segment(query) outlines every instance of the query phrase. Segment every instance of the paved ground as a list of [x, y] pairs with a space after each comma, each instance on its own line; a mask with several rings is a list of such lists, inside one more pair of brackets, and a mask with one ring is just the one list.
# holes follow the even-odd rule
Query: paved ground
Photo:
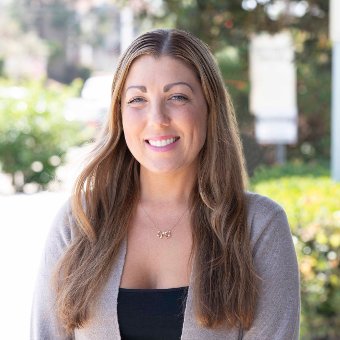
[[29, 329], [31, 302], [33, 289], [44, 243], [51, 221], [59, 208], [69, 195], [66, 191], [61, 193], [40, 193], [32, 195], [0, 195], [0, 269], [1, 273], [0, 286], [0, 339], [13, 340], [22, 340], [29, 339]]
[[[88, 147], [69, 149], [65, 165], [59, 168], [57, 173], [58, 183], [52, 187], [60, 192], [44, 192], [33, 194], [13, 194], [14, 190], [11, 185], [11, 178], [7, 175], [0, 173], [0, 301], [0, 340], [24, 340], [29, 339], [29, 331], [31, 304], [35, 281], [47, 233], [52, 221], [58, 210], [69, 196], [74, 180], [82, 167], [84, 156], [88, 152]], [[29, 186], [25, 192], [35, 192]]]

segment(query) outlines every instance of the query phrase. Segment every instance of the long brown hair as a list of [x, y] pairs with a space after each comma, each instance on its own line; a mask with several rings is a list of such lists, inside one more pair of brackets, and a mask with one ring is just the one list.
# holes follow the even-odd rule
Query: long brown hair
[[74, 328], [82, 327], [91, 316], [90, 308], [107, 280], [122, 242], [126, 236], [129, 222], [138, 202], [139, 194], [139, 165], [128, 150], [123, 135], [120, 105], [121, 92], [130, 67], [134, 60], [142, 55], [151, 55], [156, 58], [165, 55], [180, 59], [192, 67], [199, 77], [208, 107], [208, 120], [206, 141], [200, 153], [197, 180], [191, 192], [191, 221], [193, 233], [194, 274], [193, 283], [195, 319], [203, 326], [213, 328], [224, 325], [228, 327], [239, 326], [248, 329], [254, 318], [257, 296], [257, 279], [252, 258], [249, 231], [247, 224], [247, 204], [245, 194], [245, 177], [243, 157], [233, 107], [212, 54], [204, 43], [187, 32], [173, 29], [169, 30], [156, 30], [143, 34], [134, 41], [120, 59], [113, 81], [110, 115], [84, 169], [77, 180], [72, 201], [72, 212], [74, 220], [74, 238], [57, 266], [55, 276], [58, 314], [65, 329], [71, 332]]

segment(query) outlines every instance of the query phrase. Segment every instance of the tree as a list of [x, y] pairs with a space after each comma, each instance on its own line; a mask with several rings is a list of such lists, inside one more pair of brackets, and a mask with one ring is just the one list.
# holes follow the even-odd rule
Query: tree
[[66, 121], [62, 114], [65, 99], [74, 93], [79, 86], [67, 88], [51, 83], [33, 81], [22, 83], [20, 87], [7, 80], [1, 80], [0, 85], [0, 126], [0, 170], [11, 175], [14, 188], [18, 192], [22, 191], [25, 183], [37, 183], [42, 190], [54, 179], [55, 172], [58, 166], [63, 163], [66, 152], [70, 146], [78, 145], [88, 139], [87, 130], [77, 124]]
[[46, 76], [46, 66], [48, 53], [46, 44], [40, 39], [33, 30], [23, 31], [19, 24], [12, 18], [8, 14], [4, 9], [2, 12], [0, 7], [0, 21], [2, 24], [0, 27], [0, 34], [1, 38], [0, 43], [0, 59], [2, 62], [2, 69], [0, 73], [4, 76], [16, 79], [29, 78], [39, 79]]
[[[328, 160], [330, 145], [329, 137], [330, 131], [330, 44], [328, 38], [328, 23], [329, 1], [319, 0], [302, 0], [298, 1], [286, 0], [279, 1], [269, 0], [231, 0], [227, 1], [215, 0], [188, 0], [184, 2], [177, 0], [163, 0], [164, 9], [161, 13], [152, 17], [155, 26], [161, 26], [165, 23], [170, 26], [190, 31], [207, 43], [218, 58], [225, 82], [233, 97], [242, 131], [249, 134], [253, 125], [253, 118], [249, 115], [248, 100], [249, 85], [248, 76], [248, 44], [250, 35], [255, 32], [265, 31], [274, 33], [284, 29], [290, 30], [294, 36], [296, 49], [296, 62], [298, 74], [299, 135], [299, 141], [296, 145], [289, 148], [288, 157], [309, 160], [317, 158]], [[237, 56], [230, 59], [230, 53]], [[271, 159], [270, 155], [267, 151], [267, 158]], [[270, 152], [270, 147], [264, 149]]]

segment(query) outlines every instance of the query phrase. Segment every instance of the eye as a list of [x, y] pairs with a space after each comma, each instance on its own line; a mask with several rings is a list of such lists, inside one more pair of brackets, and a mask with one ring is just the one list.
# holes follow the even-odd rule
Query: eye
[[127, 103], [130, 104], [139, 104], [145, 102], [145, 99], [142, 97], [135, 97], [129, 100], [128, 101]]
[[188, 97], [184, 95], [180, 94], [174, 94], [176, 95], [172, 95], [170, 98], [170, 100], [179, 101], [179, 102], [183, 102], [188, 100]]

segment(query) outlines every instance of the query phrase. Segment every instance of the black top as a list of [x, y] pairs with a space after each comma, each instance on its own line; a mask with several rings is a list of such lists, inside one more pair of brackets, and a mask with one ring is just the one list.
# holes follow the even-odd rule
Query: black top
[[188, 289], [188, 287], [178, 287], [180, 288], [160, 289], [133, 289], [119, 288], [117, 312], [118, 316], [118, 321], [122, 340], [179, 340], [181, 336], [184, 318], [185, 305]]

